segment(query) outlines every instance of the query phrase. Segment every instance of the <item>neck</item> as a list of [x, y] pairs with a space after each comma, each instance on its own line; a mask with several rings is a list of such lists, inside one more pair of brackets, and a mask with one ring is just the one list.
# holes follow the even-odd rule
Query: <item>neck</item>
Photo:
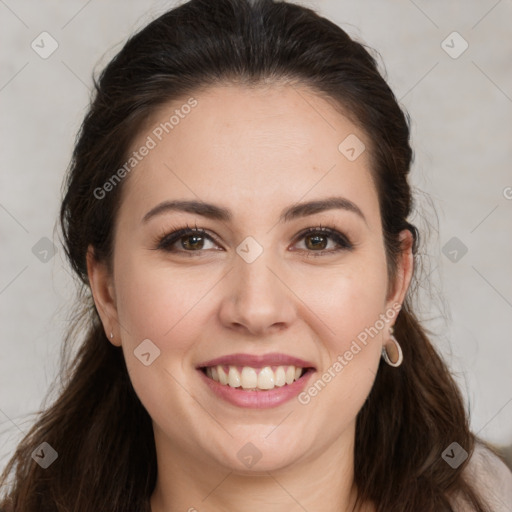
[[151, 512], [220, 512], [226, 510], [242, 510], [246, 512], [303, 512], [307, 510], [321, 510], [325, 512], [354, 512], [364, 510], [354, 508], [357, 495], [353, 470], [354, 466], [353, 453], [355, 424], [333, 445], [326, 446], [325, 450], [308, 456], [288, 466], [273, 470], [241, 474], [210, 461], [195, 460], [190, 453], [170, 444], [164, 434], [155, 427], [155, 437], [158, 465], [158, 478], [151, 500]]

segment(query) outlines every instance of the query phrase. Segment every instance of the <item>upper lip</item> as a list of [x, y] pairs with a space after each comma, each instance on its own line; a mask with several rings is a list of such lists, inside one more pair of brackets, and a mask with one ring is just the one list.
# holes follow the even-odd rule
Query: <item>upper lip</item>
[[219, 357], [199, 364], [196, 368], [202, 368], [220, 365], [237, 366], [247, 366], [257, 368], [268, 366], [283, 366], [287, 365], [305, 368], [314, 368], [314, 365], [310, 362], [300, 358], [281, 353], [273, 353], [262, 355], [255, 355], [239, 353]]

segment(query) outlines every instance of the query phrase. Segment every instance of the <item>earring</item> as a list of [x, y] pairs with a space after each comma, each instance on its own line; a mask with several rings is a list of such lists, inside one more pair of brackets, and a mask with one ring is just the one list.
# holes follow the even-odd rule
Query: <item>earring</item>
[[387, 351], [385, 346], [383, 346], [382, 351], [382, 357], [388, 365], [393, 367], [397, 367], [401, 365], [403, 360], [403, 355], [402, 350], [400, 345], [393, 334], [395, 328], [391, 327], [390, 330], [390, 339], [395, 345], [396, 349], [398, 353], [398, 357], [396, 361], [392, 362], [388, 355]]
[[112, 331], [111, 330], [110, 337], [112, 340], [114, 336]]

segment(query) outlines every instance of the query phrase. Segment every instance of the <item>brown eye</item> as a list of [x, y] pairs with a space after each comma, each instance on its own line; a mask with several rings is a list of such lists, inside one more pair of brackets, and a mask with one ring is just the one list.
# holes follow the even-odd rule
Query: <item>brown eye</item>
[[204, 245], [204, 236], [195, 234], [193, 235], [188, 235], [181, 237], [181, 244], [184, 249], [191, 249], [193, 250], [198, 249], [202, 249]]
[[158, 241], [157, 249], [172, 253], [188, 253], [189, 256], [192, 253], [199, 253], [197, 254], [212, 248], [204, 246], [209, 242], [216, 246], [215, 240], [203, 230], [199, 228], [186, 228], [180, 229], [166, 235]]
[[[219, 247], [214, 238], [201, 228], [193, 228], [188, 227], [171, 232], [158, 240], [157, 249], [172, 253], [182, 253], [190, 256], [199, 254], [213, 247], [205, 247], [205, 244], [211, 243], [215, 246]], [[306, 252], [308, 256], [323, 256], [333, 254], [343, 250], [352, 250], [353, 246], [346, 236], [333, 228], [320, 227], [310, 228], [298, 236], [299, 241], [304, 240], [304, 244], [305, 248], [300, 248], [301, 251]]]
[[322, 234], [317, 234], [313, 235], [307, 235], [305, 238], [306, 242], [306, 246], [310, 249], [314, 250], [317, 249], [321, 249], [321, 250], [325, 249], [328, 243], [328, 237]]
[[[324, 228], [320, 227], [310, 228], [304, 232], [299, 237], [299, 241], [304, 240], [305, 249], [300, 249], [306, 252], [308, 256], [319, 256], [333, 254], [343, 250], [352, 250], [353, 246], [346, 236], [333, 228]], [[329, 249], [329, 243], [331, 243], [331, 247]]]

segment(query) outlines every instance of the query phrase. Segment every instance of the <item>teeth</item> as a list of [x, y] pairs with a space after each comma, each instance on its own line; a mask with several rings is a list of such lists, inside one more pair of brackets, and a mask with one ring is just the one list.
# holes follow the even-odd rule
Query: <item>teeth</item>
[[[226, 385], [228, 384], [228, 377], [222, 366], [217, 366], [218, 378], [218, 380], [221, 384]], [[213, 379], [213, 374], [212, 377]]]
[[281, 366], [279, 366], [276, 371], [275, 374], [275, 386], [280, 387], [284, 386], [286, 383], [286, 376], [284, 368]]
[[241, 374], [241, 380], [240, 378], [241, 386], [245, 389], [249, 389], [258, 387], [258, 376], [255, 369], [248, 367], [243, 367]]
[[235, 367], [231, 367], [229, 368], [228, 379], [228, 383], [230, 387], [234, 387], [234, 388], [242, 386], [241, 385], [241, 381], [240, 374], [236, 368]]
[[289, 366], [286, 371], [285, 377], [286, 383], [286, 384], [290, 384], [294, 381], [295, 377], [295, 367], [291, 366]]
[[228, 385], [234, 388], [241, 388], [245, 390], [269, 390], [275, 387], [280, 387], [291, 384], [300, 378], [302, 374], [303, 368], [292, 366], [282, 366], [272, 367], [268, 366], [258, 369], [250, 367], [243, 367], [239, 370], [240, 367], [218, 365], [218, 366], [206, 368], [206, 375], [210, 378], [224, 385]]
[[270, 367], [263, 367], [258, 375], [258, 388], [266, 390], [269, 389], [273, 389], [275, 380], [274, 373]]

